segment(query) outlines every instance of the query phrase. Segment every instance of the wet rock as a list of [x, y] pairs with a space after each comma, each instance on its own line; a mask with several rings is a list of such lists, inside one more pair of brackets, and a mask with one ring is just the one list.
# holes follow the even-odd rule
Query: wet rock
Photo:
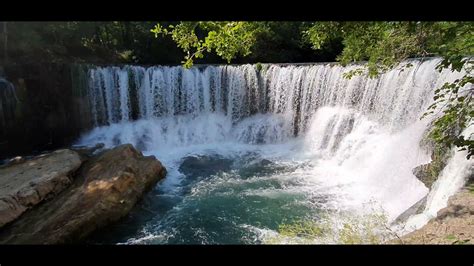
[[424, 197], [409, 208], [401, 214], [394, 220], [392, 224], [397, 224], [406, 222], [408, 219], [410, 217], [414, 215], [422, 213], [426, 206], [427, 200], [427, 195]]
[[80, 166], [82, 161], [79, 155], [75, 152], [70, 150], [64, 149], [36, 157], [30, 160], [25, 160], [21, 157], [6, 165], [0, 168], [0, 228], [16, 219], [29, 209], [64, 190], [68, 186], [72, 183], [72, 177], [74, 173]]
[[446, 165], [451, 153], [449, 148], [445, 146], [437, 144], [430, 135], [432, 128], [428, 127], [425, 132], [420, 144], [423, 147], [431, 154], [431, 162], [426, 164], [420, 165], [412, 169], [412, 173], [422, 182], [423, 182], [428, 189], [432, 189], [431, 188], [434, 182], [435, 182]]
[[25, 161], [25, 157], [20, 156], [16, 156], [16, 157], [6, 160], [4, 160], [0, 166], [0, 168], [4, 168], [9, 167], [16, 164], [23, 163]]
[[440, 174], [434, 172], [432, 163], [427, 163], [429, 164], [425, 164], [415, 167], [412, 171], [412, 172], [420, 181], [424, 183], [426, 187], [431, 188], [432, 184], [436, 181], [437, 177], [437, 174]]
[[81, 240], [92, 232], [125, 216], [142, 196], [148, 190], [166, 175], [166, 170], [154, 156], [144, 156], [131, 145], [126, 144], [104, 152], [92, 158], [81, 166], [73, 184], [53, 199], [24, 214], [22, 218], [7, 226], [0, 233], [0, 243], [13, 244], [48, 244], [73, 243]]
[[99, 143], [94, 146], [95, 147], [79, 146], [75, 146], [71, 148], [73, 150], [80, 154], [83, 158], [89, 158], [96, 154], [102, 150], [104, 149], [105, 145], [104, 143]]

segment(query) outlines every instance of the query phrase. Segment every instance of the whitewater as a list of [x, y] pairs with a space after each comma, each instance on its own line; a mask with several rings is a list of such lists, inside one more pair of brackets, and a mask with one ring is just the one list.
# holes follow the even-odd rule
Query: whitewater
[[[316, 220], [329, 216], [335, 229], [339, 226], [338, 217], [365, 215], [380, 213], [386, 216], [388, 226], [408, 208], [427, 196], [427, 206], [423, 212], [392, 228], [396, 232], [403, 234], [421, 227], [447, 204], [447, 199], [463, 185], [466, 177], [474, 170], [472, 160], [466, 160], [465, 151], [453, 151], [446, 167], [431, 191], [413, 175], [412, 168], [431, 161], [429, 148], [421, 146], [434, 116], [419, 119], [431, 103], [435, 89], [462, 76], [462, 72], [438, 71], [434, 69], [441, 59], [433, 58], [425, 60], [410, 60], [375, 78], [361, 75], [348, 79], [343, 74], [361, 67], [361, 63], [345, 66], [329, 63], [294, 65], [265, 64], [261, 65], [195, 66], [188, 70], [178, 66], [121, 66], [91, 67], [88, 72], [88, 97], [94, 128], [80, 138], [76, 145], [92, 145], [103, 142], [107, 148], [130, 142], [146, 155], [155, 155], [168, 169], [167, 177], [152, 190], [126, 220], [107, 232], [95, 237], [94, 242], [141, 244], [188, 243], [196, 244], [265, 243], [267, 238], [277, 235], [280, 224], [306, 219]], [[472, 126], [464, 134], [472, 134]]]

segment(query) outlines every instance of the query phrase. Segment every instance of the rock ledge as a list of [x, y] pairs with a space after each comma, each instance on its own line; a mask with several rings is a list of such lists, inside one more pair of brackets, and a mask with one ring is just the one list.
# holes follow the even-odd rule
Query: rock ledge
[[23, 214], [19, 219], [4, 227], [0, 234], [0, 243], [7, 244], [49, 244], [76, 243], [94, 231], [105, 226], [110, 223], [118, 220], [127, 214], [144, 193], [166, 175], [166, 170], [154, 156], [145, 157], [130, 144], [125, 144], [110, 150], [105, 151], [82, 164], [79, 168], [72, 184], [58, 195]]

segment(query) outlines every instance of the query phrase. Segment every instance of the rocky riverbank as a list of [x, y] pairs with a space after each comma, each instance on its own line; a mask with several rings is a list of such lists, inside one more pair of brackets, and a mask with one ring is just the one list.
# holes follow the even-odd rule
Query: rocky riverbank
[[91, 155], [91, 151], [64, 149], [23, 161], [15, 162], [0, 168], [0, 244], [47, 244], [76, 243], [94, 231], [120, 219], [127, 214], [141, 197], [148, 190], [166, 175], [166, 170], [154, 156], [144, 156], [130, 144], [125, 144], [109, 150], [102, 151], [95, 155]]
[[437, 217], [428, 222], [426, 225], [419, 229], [391, 242], [393, 244], [474, 244], [474, 183], [469, 184], [449, 199], [448, 206], [442, 209], [437, 213]]
[[[436, 217], [430, 220], [426, 225], [421, 228], [399, 238], [388, 242], [391, 244], [474, 244], [474, 172], [471, 171], [471, 175], [467, 177], [466, 184], [457, 192], [449, 198], [448, 203], [446, 207], [438, 211]], [[403, 223], [411, 216], [419, 214], [425, 210], [428, 198], [433, 191], [434, 184], [438, 181], [442, 172], [447, 165], [451, 153], [447, 147], [441, 146], [433, 142], [428, 134], [431, 130], [427, 130], [424, 138], [421, 143], [427, 150], [431, 151], [431, 162], [416, 167], [412, 170], [414, 175], [430, 189], [430, 193], [410, 208], [403, 213], [395, 220], [395, 224], [399, 223]], [[456, 182], [452, 180], [449, 182]]]

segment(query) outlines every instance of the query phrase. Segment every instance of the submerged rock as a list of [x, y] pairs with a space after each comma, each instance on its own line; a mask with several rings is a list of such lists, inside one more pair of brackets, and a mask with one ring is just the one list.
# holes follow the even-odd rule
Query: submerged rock
[[21, 218], [5, 228], [0, 234], [0, 243], [9, 244], [48, 244], [71, 243], [79, 241], [94, 231], [112, 222], [116, 221], [127, 214], [144, 193], [166, 175], [166, 170], [154, 156], [144, 156], [131, 145], [126, 144], [104, 152], [86, 162], [81, 167], [73, 184], [53, 199], [24, 214]]
[[37, 156], [36, 158], [29, 160], [20, 159], [12, 161], [6, 165], [0, 168], [0, 228], [16, 219], [25, 212], [48, 198], [57, 194], [62, 191], [72, 183], [72, 177], [74, 173], [80, 166], [82, 162], [81, 158], [76, 152], [66, 149], [53, 152], [49, 154]]
[[188, 177], [194, 178], [211, 176], [216, 174], [220, 172], [225, 172], [230, 170], [233, 162], [231, 159], [224, 158], [220, 156], [205, 156], [203, 155], [199, 156], [189, 156], [184, 158], [178, 170]]
[[256, 158], [256, 159], [244, 163], [238, 166], [238, 173], [242, 178], [246, 178], [258, 175], [262, 176], [266, 175], [270, 175], [278, 172], [288, 170], [288, 168], [282, 165], [279, 165], [267, 159]]

